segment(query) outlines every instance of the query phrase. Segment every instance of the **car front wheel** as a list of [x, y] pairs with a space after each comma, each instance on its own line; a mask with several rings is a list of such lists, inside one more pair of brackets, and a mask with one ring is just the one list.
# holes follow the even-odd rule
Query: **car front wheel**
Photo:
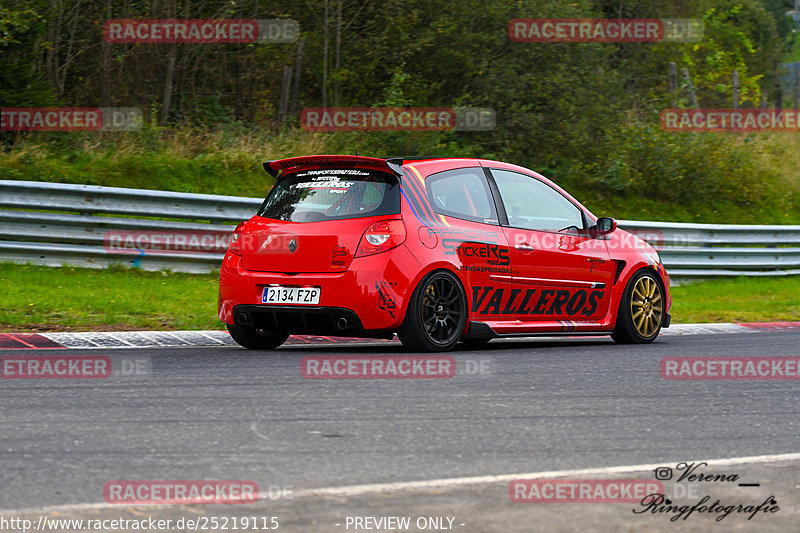
[[661, 283], [651, 271], [642, 268], [630, 280], [627, 285], [621, 301], [616, 324], [612, 337], [617, 343], [645, 344], [653, 342], [659, 334], [664, 318], [664, 291]]

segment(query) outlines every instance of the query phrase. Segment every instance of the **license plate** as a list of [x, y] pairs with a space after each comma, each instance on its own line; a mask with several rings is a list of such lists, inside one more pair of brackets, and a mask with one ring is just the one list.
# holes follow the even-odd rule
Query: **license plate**
[[262, 303], [269, 304], [295, 304], [318, 305], [320, 299], [321, 287], [292, 287], [270, 286], [264, 287], [262, 295]]

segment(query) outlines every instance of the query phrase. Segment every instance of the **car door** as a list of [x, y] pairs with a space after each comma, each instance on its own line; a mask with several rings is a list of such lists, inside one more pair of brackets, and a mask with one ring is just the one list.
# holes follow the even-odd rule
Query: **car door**
[[605, 316], [610, 302], [613, 268], [604, 239], [596, 237], [586, 227], [589, 219], [577, 205], [550, 185], [534, 176], [513, 170], [492, 168], [490, 172], [495, 191], [500, 197], [499, 207], [505, 212], [501, 214], [503, 230], [510, 249], [513, 293], [516, 303], [512, 305], [515, 317], [522, 321], [597, 321]]
[[497, 217], [495, 202], [486, 175], [480, 166], [447, 170], [429, 175], [426, 180], [429, 201], [441, 224], [425, 230], [436, 233], [441, 243], [445, 258], [455, 264], [464, 282], [471, 317], [491, 319], [514, 319], [508, 309], [502, 305], [512, 289], [509, 248]]

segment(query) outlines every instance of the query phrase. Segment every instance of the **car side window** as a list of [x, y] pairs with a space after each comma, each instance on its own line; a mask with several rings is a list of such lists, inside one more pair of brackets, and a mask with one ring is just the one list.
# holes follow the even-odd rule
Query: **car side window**
[[426, 181], [426, 186], [431, 204], [437, 213], [471, 221], [490, 224], [498, 224], [497, 215], [485, 175], [482, 168], [465, 168], [446, 171], [429, 176]]
[[584, 228], [584, 220], [581, 210], [559, 192], [543, 182], [533, 177], [517, 172], [492, 168], [492, 174], [499, 190], [501, 198], [507, 214], [510, 226], [529, 230], [554, 232], [565, 231], [576, 231]]

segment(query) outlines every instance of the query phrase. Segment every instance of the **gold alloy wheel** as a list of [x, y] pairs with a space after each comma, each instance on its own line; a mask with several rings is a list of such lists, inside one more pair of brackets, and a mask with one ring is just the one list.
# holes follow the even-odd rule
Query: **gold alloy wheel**
[[662, 321], [663, 315], [663, 300], [660, 287], [656, 281], [652, 277], [645, 275], [638, 279], [631, 294], [631, 315], [634, 326], [639, 335], [645, 338], [650, 338], [656, 333]]

